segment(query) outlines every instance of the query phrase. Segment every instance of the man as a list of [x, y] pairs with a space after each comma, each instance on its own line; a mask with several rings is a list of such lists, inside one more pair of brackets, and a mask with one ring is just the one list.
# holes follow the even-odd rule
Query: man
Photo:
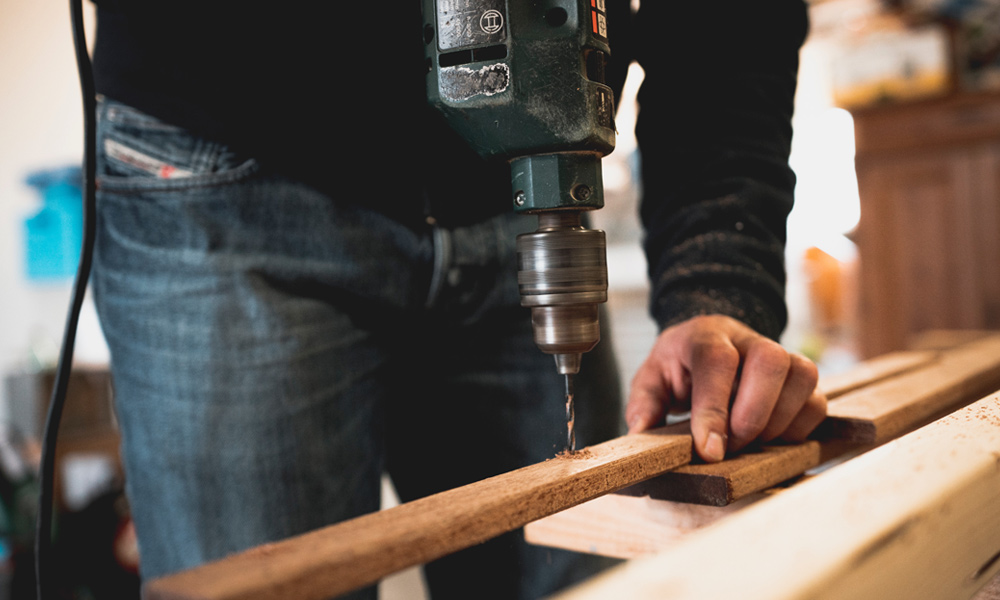
[[[138, 531], [144, 578], [160, 576], [245, 548], [378, 509], [379, 475], [387, 469], [405, 501], [548, 458], [561, 449], [565, 430], [561, 382], [550, 359], [533, 346], [527, 314], [518, 304], [512, 238], [535, 223], [511, 214], [508, 166], [481, 160], [426, 106], [419, 2], [385, 11], [367, 3], [147, 3], [101, 0], [94, 62], [101, 102], [99, 229], [93, 288], [112, 357], [130, 498]], [[782, 242], [795, 179], [787, 164], [798, 49], [807, 29], [801, 0], [760, 3], [733, 2], [647, 2], [633, 19], [626, 1], [607, 3], [616, 87], [633, 57], [646, 69], [637, 134], [643, 160], [643, 217], [653, 290], [651, 310], [664, 332], [634, 380], [626, 416], [630, 432], [656, 426], [668, 408], [691, 409], [695, 448], [705, 460], [716, 460], [756, 439], [802, 439], [822, 420], [826, 401], [815, 392], [816, 368], [774, 342], [784, 325]], [[516, 533], [427, 565], [428, 582], [434, 597], [534, 598], [596, 571], [598, 560], [527, 546]], [[578, 442], [584, 446], [620, 433], [612, 360], [605, 344], [586, 356], [578, 386]]]

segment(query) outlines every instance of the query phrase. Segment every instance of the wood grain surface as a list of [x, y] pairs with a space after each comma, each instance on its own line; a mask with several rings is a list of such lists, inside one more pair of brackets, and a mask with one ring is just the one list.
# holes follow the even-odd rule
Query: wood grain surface
[[829, 405], [828, 417], [816, 434], [822, 439], [839, 439], [868, 444], [877, 444], [892, 439], [973, 399], [1000, 387], [1000, 336], [993, 335], [940, 353], [935, 362], [917, 370], [848, 393]]
[[808, 441], [803, 444], [754, 446], [717, 463], [691, 463], [644, 482], [630, 486], [620, 493], [676, 502], [693, 503], [714, 506], [723, 506], [797, 476], [821, 463], [820, 443], [815, 441]]
[[937, 353], [930, 351], [897, 351], [866, 360], [841, 373], [821, 377], [817, 387], [825, 394], [828, 400], [832, 400], [852, 391], [909, 371], [928, 365], [937, 358]]
[[[816, 434], [824, 443], [808, 442], [801, 445], [776, 445], [753, 448], [714, 464], [692, 463], [623, 491], [664, 500], [722, 506], [778, 484], [858, 447], [884, 443], [992, 390], [1000, 388], [1000, 336], [980, 334], [972, 342], [940, 352], [896, 352], [864, 361], [844, 374], [821, 380], [820, 389], [835, 400], [829, 403], [828, 418]], [[683, 433], [685, 425], [678, 424], [673, 431]]]
[[630, 559], [657, 553], [675, 544], [685, 536], [736, 512], [768, 495], [759, 492], [722, 507], [658, 500], [645, 496], [632, 496], [617, 494], [609, 494], [527, 524], [524, 529], [526, 540], [531, 543], [617, 558]]
[[561, 600], [627, 598], [631, 600], [733, 598], [744, 600], [923, 599], [969, 599], [1000, 571], [1000, 394], [995, 393], [940, 420], [808, 480], [688, 536], [662, 554], [630, 562], [557, 597]]
[[390, 573], [430, 561], [520, 527], [529, 522], [669, 470], [691, 460], [691, 437], [659, 431], [630, 435], [540, 463], [276, 543], [265, 545], [203, 566], [149, 582], [144, 591], [145, 600], [323, 599], [372, 584]]
[[[714, 464], [690, 464], [622, 491], [626, 494], [651, 497], [655, 499], [719, 506], [723, 506], [801, 474], [821, 463], [821, 450], [815, 441], [797, 445], [772, 445], [753, 448]], [[846, 372], [820, 379], [819, 388], [830, 398], [838, 398], [855, 390], [929, 366], [937, 359], [937, 353], [922, 351], [901, 351], [864, 361]], [[686, 423], [672, 426], [675, 433], [689, 433]]]
[[[822, 465], [823, 469], [873, 448], [877, 444], [830, 438], [820, 443], [813, 441], [801, 445], [757, 447], [716, 464], [692, 463], [624, 489], [617, 493], [645, 497], [644, 502], [631, 502], [633, 510], [628, 518], [620, 516], [620, 508], [601, 498], [531, 524], [525, 529], [533, 543], [620, 557], [633, 557], [672, 547], [680, 536], [734, 512], [717, 507], [747, 505], [745, 500], [762, 498], [761, 492]], [[907, 405], [926, 403], [929, 398], [950, 409], [957, 402], [969, 402], [977, 397], [970, 390], [992, 384], [1000, 388], [1000, 379], [991, 367], [1000, 355], [996, 337], [984, 334], [955, 336], [942, 332], [934, 335], [936, 352], [899, 352], [865, 361], [836, 379], [824, 381], [826, 393], [839, 389], [832, 407], [845, 400], [843, 415], [850, 410], [861, 420], [883, 413], [893, 416], [892, 431], [898, 435], [927, 421], [926, 410], [906, 410]], [[672, 426], [672, 433], [688, 433], [686, 422]], [[840, 426], [833, 430], [858, 438], [852, 429]], [[887, 441], [888, 433], [870, 438], [882, 443]], [[985, 380], [966, 386], [966, 378]], [[863, 390], [875, 386], [878, 391], [874, 396]], [[854, 398], [861, 398], [865, 401], [856, 405]], [[698, 509], [685, 503], [704, 505]], [[872, 410], [873, 406], [892, 410]]]

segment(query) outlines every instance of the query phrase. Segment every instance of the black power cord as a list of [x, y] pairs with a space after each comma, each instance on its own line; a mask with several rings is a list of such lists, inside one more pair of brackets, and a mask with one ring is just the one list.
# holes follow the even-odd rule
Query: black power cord
[[35, 553], [36, 587], [39, 600], [55, 599], [57, 578], [52, 571], [52, 524], [54, 512], [54, 481], [56, 439], [67, 391], [72, 364], [77, 327], [91, 269], [96, 226], [96, 93], [91, 64], [87, 50], [83, 20], [83, 0], [69, 0], [75, 52], [83, 100], [85, 145], [83, 174], [84, 226], [83, 243], [51, 399], [43, 437], [40, 473], [39, 505]]

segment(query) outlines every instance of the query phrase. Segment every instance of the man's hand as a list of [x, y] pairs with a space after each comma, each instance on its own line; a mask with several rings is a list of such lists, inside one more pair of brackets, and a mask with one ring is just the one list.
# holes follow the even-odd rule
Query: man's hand
[[730, 317], [712, 315], [693, 318], [664, 330], [659, 336], [650, 354], [633, 379], [626, 415], [630, 433], [646, 430], [660, 423], [668, 411], [691, 411], [691, 428], [697, 452], [705, 461], [723, 460], [726, 450], [735, 451], [755, 440], [768, 441], [780, 438], [789, 441], [802, 441], [826, 416], [826, 399], [816, 388], [818, 378], [816, 366], [805, 357], [787, 352], [783, 347]]

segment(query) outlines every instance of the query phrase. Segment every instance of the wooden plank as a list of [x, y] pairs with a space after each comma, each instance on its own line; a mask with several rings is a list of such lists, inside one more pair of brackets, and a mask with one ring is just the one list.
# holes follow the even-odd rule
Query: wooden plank
[[531, 466], [282, 541], [265, 545], [200, 567], [152, 581], [143, 592], [147, 600], [319, 599], [334, 596], [374, 583], [390, 573], [427, 562], [525, 525], [529, 522], [663, 472], [690, 461], [692, 442], [690, 436], [668, 434], [661, 430], [616, 439]]
[[[532, 540], [537, 544], [573, 549], [588, 546], [615, 551], [648, 551], [670, 547], [681, 530], [672, 535], [659, 530], [661, 545], [648, 532], [659, 529], [662, 522], [670, 522], [666, 513], [677, 513], [675, 520], [686, 522], [684, 503], [722, 507], [772, 487], [822, 465], [826, 466], [868, 450], [876, 445], [873, 441], [828, 439], [821, 444], [813, 440], [805, 444], [756, 448], [714, 464], [692, 463], [618, 492], [663, 501], [658, 513], [644, 506], [629, 519], [620, 522], [616, 515], [597, 512], [607, 504], [595, 503], [585, 513], [579, 511], [568, 517], [553, 516], [532, 524]], [[904, 353], [891, 354], [866, 361], [837, 381], [826, 381], [826, 391], [855, 389], [830, 405], [845, 401], [850, 408], [858, 388], [866, 382], [885, 383], [878, 395], [868, 397], [875, 405], [898, 406], [900, 397], [916, 403], [925, 401], [925, 396], [939, 394], [929, 379], [945, 386], [951, 397], [968, 400], [975, 396], [941, 378], [937, 353]], [[967, 353], [982, 354], [984, 346], [975, 346], [967, 350], [951, 350], [946, 365], [961, 364], [967, 367], [955, 373], [953, 366], [947, 367], [953, 377], [975, 376], [983, 369], [966, 363]], [[898, 434], [915, 428], [927, 420], [920, 412], [902, 411], [897, 417], [894, 428]], [[569, 533], [558, 521], [585, 514], [593, 520], [589, 523], [578, 518], [575, 532]], [[988, 345], [984, 356], [1000, 357], [1000, 350]], [[675, 433], [687, 433], [687, 423], [672, 426]], [[605, 525], [616, 521], [619, 529], [612, 531]], [[707, 512], [720, 518], [729, 512]], [[936, 335], [936, 339], [955, 339], [951, 336]], [[932, 369], [931, 376], [922, 375], [922, 370]], [[887, 441], [887, 436], [876, 439], [880, 443]]]
[[684, 538], [671, 549], [653, 557], [632, 561], [558, 597], [562, 600], [671, 598], [677, 600], [713, 598], [739, 598], [743, 600], [970, 598], [1000, 570], [1000, 394], [994, 394], [932, 424], [808, 480]]
[[[683, 503], [722, 507], [761, 492], [822, 465], [831, 464], [844, 456], [856, 455], [928, 421], [926, 411], [895, 410], [891, 430], [883, 428], [885, 435], [868, 438], [848, 433], [848, 440], [827, 439], [821, 444], [813, 440], [800, 445], [765, 446], [753, 448], [719, 463], [709, 464], [694, 462], [624, 489], [618, 493], [662, 501], [655, 511], [642, 504], [630, 518], [623, 520], [608, 511], [601, 512], [610, 502], [598, 502], [564, 516], [554, 515], [529, 526], [533, 543], [577, 550], [593, 547], [612, 556], [627, 552], [644, 552], [669, 546], [677, 535], [688, 531], [668, 525], [664, 531], [661, 523], [689, 522]], [[843, 394], [842, 399], [853, 399], [859, 387], [885, 382], [876, 395], [865, 396], [876, 406], [900, 407], [927, 402], [929, 398], [949, 410], [956, 402], [969, 401], [990, 385], [1000, 386], [1000, 373], [990, 376], [992, 363], [1000, 364], [1000, 338], [994, 336], [966, 349], [951, 350], [943, 368], [939, 368], [937, 352], [899, 352], [866, 361], [839, 379], [825, 381], [825, 393]], [[688, 433], [688, 423], [671, 426], [674, 433]], [[563, 522], [574, 520], [575, 531], [570, 532]], [[968, 354], [979, 356], [983, 361], [969, 363]], [[985, 337], [981, 334], [975, 337], [961, 336], [962, 340], [980, 340]], [[729, 512], [709, 511], [701, 514], [714, 514], [719, 518]], [[968, 377], [974, 381], [969, 386], [962, 382]], [[826, 425], [826, 437], [830, 437], [831, 425]], [[845, 406], [852, 408], [854, 400], [849, 400]], [[616, 523], [616, 529], [610, 529], [608, 523]], [[927, 376], [921, 371], [932, 369]], [[656, 530], [658, 538], [649, 534]]]
[[938, 360], [925, 368], [866, 387], [844, 396], [829, 405], [828, 417], [816, 434], [823, 439], [834, 438], [869, 444], [878, 444], [893, 438], [958, 406], [977, 396], [1000, 387], [1000, 336], [995, 335], [941, 353]]
[[[526, 539], [535, 544], [597, 554], [619, 558], [632, 558], [667, 548], [683, 535], [724, 517], [764, 496], [763, 491], [821, 464], [821, 446], [816, 440], [797, 445], [756, 447], [720, 463], [684, 465], [664, 474], [624, 488], [618, 492], [530, 523], [525, 528]], [[686, 422], [666, 428], [678, 435], [687, 431]]]
[[629, 559], [656, 553], [669, 547], [688, 534], [717, 521], [767, 496], [767, 493], [758, 493], [721, 507], [656, 500], [646, 496], [632, 496], [617, 494], [609, 494], [527, 524], [524, 529], [526, 540], [531, 543], [617, 558]]
[[[770, 445], [752, 448], [718, 463], [693, 463], [621, 491], [633, 495], [647, 495], [655, 499], [719, 506], [724, 506], [746, 496], [769, 488], [817, 466], [824, 460], [832, 457], [830, 449], [824, 454], [816, 441], [798, 445]], [[837, 398], [860, 388], [901, 376], [932, 365], [938, 358], [935, 352], [907, 352], [892, 353], [864, 361], [848, 372], [822, 379], [819, 385], [828, 398]], [[850, 450], [850, 446], [837, 445], [836, 452]], [[673, 426], [676, 433], [690, 431]]]
[[936, 351], [945, 350], [976, 341], [996, 334], [996, 331], [976, 329], [932, 329], [923, 331], [911, 337], [906, 347], [911, 351]]
[[[840, 379], [825, 381], [824, 393], [842, 394], [829, 406], [827, 419], [815, 436], [825, 441], [821, 447], [812, 442], [801, 445], [764, 446], [713, 464], [690, 464], [642, 483], [634, 492], [664, 500], [721, 506], [794, 477], [860, 445], [871, 446], [883, 443], [917, 427], [954, 408], [1000, 386], [1000, 336], [992, 335], [941, 353], [919, 352], [899, 352], [866, 361]], [[835, 443], [838, 439], [848, 443]]]
[[[721, 519], [754, 502], [761, 500], [843, 461], [870, 450], [872, 446], [842, 443], [838, 441], [821, 443], [813, 441], [800, 446], [766, 447], [768, 451], [747, 455], [761, 462], [746, 466], [742, 477], [731, 467], [729, 476], [737, 480], [745, 477], [761, 490], [754, 492], [736, 491], [723, 471], [710, 471], [700, 474], [687, 473], [673, 479], [661, 476], [541, 519], [525, 526], [526, 539], [535, 544], [619, 558], [633, 558], [665, 550], [673, 546], [681, 537]], [[776, 470], [752, 475], [757, 469], [766, 469], [765, 459], [783, 463], [788, 470], [783, 474]], [[800, 454], [797, 463], [774, 452], [784, 450], [791, 452], [808, 450], [809, 454]], [[689, 465], [676, 469], [670, 473], [686, 470]], [[683, 502], [664, 498], [686, 498]], [[734, 458], [724, 462], [740, 462]], [[816, 452], [823, 455], [816, 461]], [[809, 466], [816, 462], [820, 467]]]
[[597, 554], [619, 558], [632, 558], [668, 548], [682, 536], [724, 517], [764, 496], [766, 490], [802, 474], [822, 463], [820, 442], [810, 441], [799, 445], [757, 447], [719, 463], [709, 464], [689, 464], [606, 496], [528, 524], [525, 528], [526, 539], [535, 544]]
[[691, 463], [659, 476], [624, 489], [619, 493], [675, 502], [692, 503], [714, 506], [724, 506], [749, 495], [763, 490], [795, 477], [820, 464], [821, 454], [819, 441], [808, 441], [803, 444], [754, 446], [719, 463]]
[[845, 372], [821, 377], [819, 382], [818, 387], [826, 396], [828, 400], [832, 400], [852, 391], [909, 371], [925, 366], [935, 360], [937, 353], [928, 351], [897, 351], [863, 361]]

